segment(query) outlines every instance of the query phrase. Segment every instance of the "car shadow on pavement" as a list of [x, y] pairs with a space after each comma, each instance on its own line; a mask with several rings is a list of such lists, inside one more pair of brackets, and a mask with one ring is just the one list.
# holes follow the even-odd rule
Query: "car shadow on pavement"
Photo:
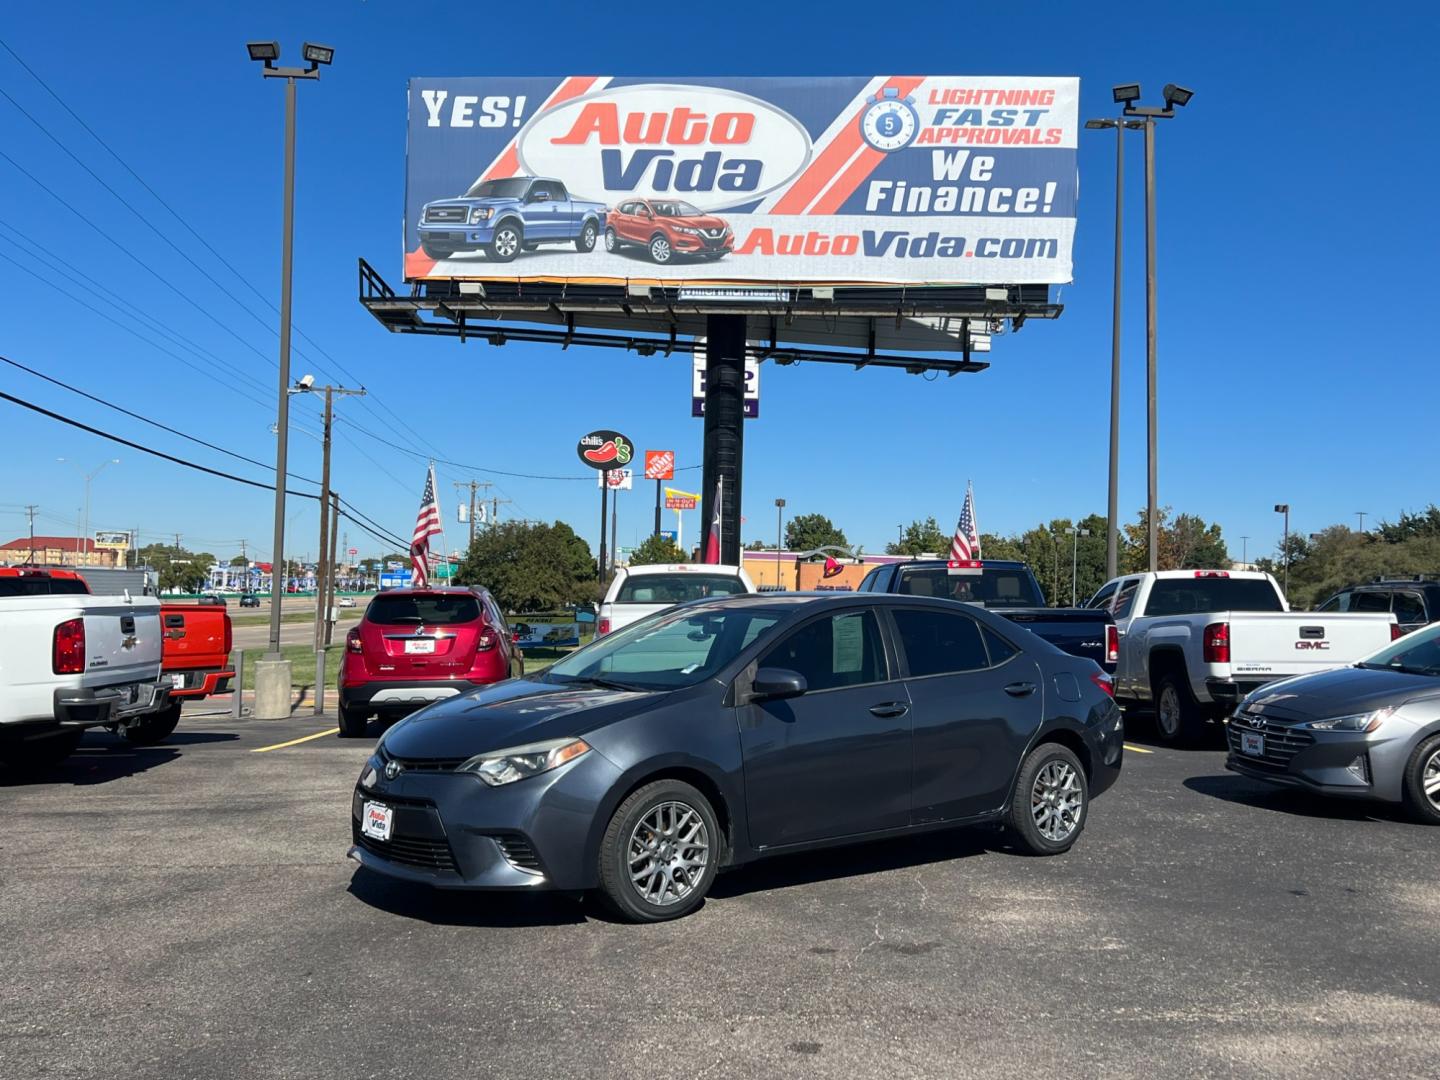
[[972, 857], [990, 852], [1007, 852], [1015, 850], [1006, 832], [993, 825], [932, 832], [900, 839], [891, 839], [763, 859], [718, 876], [709, 893], [711, 899], [722, 900], [726, 898], [863, 875], [915, 868], [930, 864]]
[[357, 866], [347, 889], [348, 893], [367, 905], [395, 916], [422, 921], [435, 925], [469, 927], [517, 927], [571, 925], [585, 922], [587, 913], [576, 900], [563, 894], [544, 892], [509, 893], [436, 889], [390, 878]]
[[1199, 737], [1183, 743], [1173, 743], [1162, 740], [1156, 731], [1154, 715], [1151, 711], [1126, 708], [1123, 713], [1125, 741], [1144, 747], [1169, 750], [1196, 751], [1222, 751], [1226, 749], [1225, 727], [1219, 721], [1211, 721], [1206, 723]]
[[1414, 825], [1400, 806], [1387, 803], [1326, 797], [1302, 790], [1272, 786], [1233, 774], [1219, 775], [1210, 774], [1192, 777], [1183, 781], [1184, 787], [1197, 793], [1240, 805], [1296, 816], [1360, 822], [1384, 822]]
[[87, 734], [77, 751], [57, 765], [27, 771], [0, 766], [0, 788], [65, 784], [76, 786], [98, 785], [137, 775], [153, 768], [179, 759], [185, 746], [238, 740], [238, 734], [215, 732], [178, 732], [167, 737], [163, 743], [153, 746], [133, 746], [117, 736], [92, 732]]

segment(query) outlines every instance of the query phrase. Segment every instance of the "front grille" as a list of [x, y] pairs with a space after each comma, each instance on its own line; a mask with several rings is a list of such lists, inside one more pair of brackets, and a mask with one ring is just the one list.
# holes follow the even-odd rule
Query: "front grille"
[[540, 861], [532, 846], [525, 838], [516, 834], [504, 834], [493, 837], [505, 858], [515, 869], [538, 875], [543, 873]]
[[376, 840], [362, 833], [356, 822], [352, 827], [352, 835], [355, 843], [363, 849], [392, 862], [434, 871], [457, 872], [457, 867], [447, 840], [433, 840], [394, 835], [387, 841]]
[[[1262, 727], [1243, 714], [1236, 714], [1228, 725], [1227, 736], [1230, 752], [1236, 760], [1264, 770], [1279, 772], [1286, 771], [1291, 760], [1301, 750], [1315, 742], [1311, 734], [1289, 727], [1278, 726], [1272, 722], [1266, 722]], [[1262, 735], [1264, 739], [1264, 753], [1262, 757], [1241, 753], [1241, 732], [1251, 732]]]
[[382, 764], [393, 760], [399, 764], [404, 772], [452, 772], [468, 759], [463, 757], [445, 758], [403, 758], [387, 753], [382, 749], [379, 754]]
[[462, 206], [440, 206], [427, 209], [424, 219], [425, 223], [438, 223], [465, 222], [468, 217], [469, 208]]

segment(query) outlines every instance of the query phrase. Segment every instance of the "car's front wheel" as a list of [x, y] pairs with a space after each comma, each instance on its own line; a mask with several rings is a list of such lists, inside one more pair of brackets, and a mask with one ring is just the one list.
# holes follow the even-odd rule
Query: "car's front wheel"
[[524, 244], [523, 228], [515, 221], [506, 221], [497, 226], [491, 241], [487, 248], [487, 253], [494, 262], [509, 262], [514, 260]]
[[368, 723], [368, 715], [365, 711], [341, 706], [338, 715], [338, 726], [340, 738], [360, 738], [366, 736]]
[[661, 234], [656, 234], [651, 240], [649, 246], [649, 253], [652, 261], [658, 264], [668, 264], [674, 258], [674, 250], [668, 238]]
[[612, 253], [620, 249], [621, 243], [615, 230], [613, 227], [607, 227], [604, 236], [604, 242], [605, 250]]
[[1421, 743], [1412, 754], [1407, 764], [1403, 780], [1403, 795], [1406, 808], [1415, 820], [1425, 824], [1440, 825], [1440, 735], [1435, 735]]
[[125, 740], [135, 745], [153, 745], [160, 742], [174, 732], [181, 718], [182, 703], [176, 700], [160, 710], [147, 714], [142, 718], [123, 727], [120, 733]]
[[647, 784], [628, 797], [615, 811], [600, 845], [600, 878], [602, 895], [612, 909], [623, 918], [635, 922], [660, 922], [685, 916], [701, 904], [716, 875], [721, 851], [721, 835], [715, 812], [702, 792], [680, 780], [666, 779]]
[[575, 242], [576, 250], [582, 253], [590, 253], [596, 245], [598, 234], [597, 227], [594, 222], [586, 222]]
[[1069, 748], [1056, 743], [1043, 743], [1028, 754], [1021, 765], [1006, 823], [1025, 850], [1034, 855], [1050, 855], [1064, 853], [1074, 844], [1083, 830], [1088, 810], [1088, 785], [1081, 762]]

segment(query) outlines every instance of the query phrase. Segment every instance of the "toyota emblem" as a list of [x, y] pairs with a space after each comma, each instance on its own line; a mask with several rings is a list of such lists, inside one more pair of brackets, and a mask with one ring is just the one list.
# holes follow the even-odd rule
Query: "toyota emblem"
[[390, 759], [385, 763], [384, 770], [384, 774], [387, 780], [394, 780], [403, 770], [403, 766], [398, 760]]

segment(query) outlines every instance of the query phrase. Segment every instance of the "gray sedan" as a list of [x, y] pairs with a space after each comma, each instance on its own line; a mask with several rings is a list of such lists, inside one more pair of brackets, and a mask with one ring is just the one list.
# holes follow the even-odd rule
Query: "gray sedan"
[[1271, 683], [1249, 694], [1229, 722], [1227, 769], [1257, 779], [1331, 795], [1403, 803], [1417, 821], [1440, 825], [1440, 628], [1439, 624], [1402, 638], [1352, 666]]

